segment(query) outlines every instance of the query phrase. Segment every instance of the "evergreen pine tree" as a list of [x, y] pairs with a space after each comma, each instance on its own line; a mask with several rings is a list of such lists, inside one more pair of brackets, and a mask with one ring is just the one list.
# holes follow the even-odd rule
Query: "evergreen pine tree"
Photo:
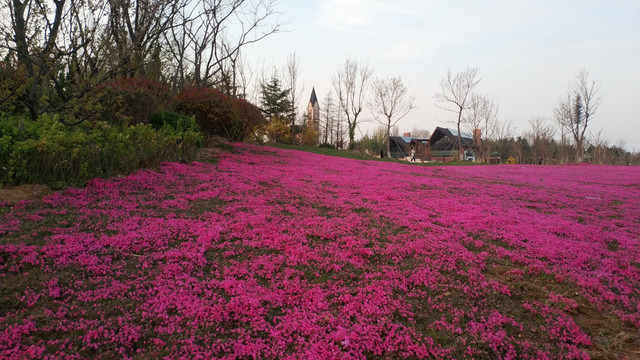
[[291, 130], [289, 117], [292, 112], [293, 107], [289, 97], [289, 89], [282, 89], [281, 83], [277, 77], [273, 76], [269, 82], [261, 84], [261, 89], [262, 101], [261, 99], [262, 111], [269, 122], [267, 129], [267, 134], [271, 141], [278, 142], [288, 142], [291, 138]]
[[265, 116], [270, 119], [276, 118], [288, 124], [288, 117], [292, 110], [292, 105], [289, 99], [289, 89], [282, 89], [280, 81], [277, 77], [273, 76], [270, 81], [271, 82], [261, 84], [261, 89], [262, 101], [261, 99], [262, 110]]

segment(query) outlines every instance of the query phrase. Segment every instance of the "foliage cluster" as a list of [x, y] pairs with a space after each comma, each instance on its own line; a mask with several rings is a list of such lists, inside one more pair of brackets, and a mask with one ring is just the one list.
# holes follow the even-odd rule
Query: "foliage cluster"
[[[72, 114], [65, 112], [41, 115], [35, 120], [6, 106], [0, 114], [0, 184], [43, 183], [57, 187], [73, 184], [81, 184], [94, 177], [102, 177], [128, 173], [142, 167], [155, 167], [163, 161], [192, 160], [203, 139], [210, 139], [217, 136], [230, 141], [258, 140], [265, 130], [266, 121], [259, 108], [243, 99], [232, 99], [217, 89], [209, 88], [191, 88], [179, 93], [175, 100], [168, 88], [161, 83], [141, 78], [122, 78], [110, 82], [91, 91], [93, 116], [84, 119], [82, 113]], [[0, 94], [7, 97], [13, 96], [12, 90], [6, 88]]]
[[[487, 148], [490, 152], [490, 157], [499, 157], [502, 163], [537, 164], [540, 156], [542, 159], [543, 164], [562, 164], [570, 162], [577, 156], [575, 147], [569, 146], [566, 142], [558, 141], [552, 138], [546, 139], [540, 139], [532, 138], [531, 134], [526, 134], [526, 136], [519, 136], [496, 140], [488, 140]], [[640, 152], [633, 153], [624, 149], [624, 144], [611, 145], [604, 142], [595, 142], [584, 149], [582, 156], [582, 161], [595, 164], [618, 165], [640, 165]]]
[[374, 131], [372, 135], [366, 134], [355, 144], [355, 149], [359, 150], [368, 154], [376, 156], [380, 154], [380, 152], [386, 150], [386, 137], [384, 129], [379, 128]]
[[[212, 2], [157, 0], [103, 2], [99, 1], [73, 2], [64, 1], [42, 2], [18, 1], [0, 9], [0, 113], [3, 120], [0, 183], [43, 182], [79, 183], [88, 177], [122, 173], [143, 166], [152, 166], [166, 160], [189, 159], [200, 141], [199, 131], [187, 119], [172, 113], [176, 93], [191, 86], [224, 88], [229, 98], [219, 96], [205, 109], [206, 117], [197, 117], [205, 136], [218, 135], [232, 141], [244, 140], [264, 122], [257, 108], [237, 97], [247, 93], [240, 82], [240, 49], [280, 30], [272, 1], [225, 0]], [[69, 129], [54, 124], [53, 117], [66, 125], [78, 125]], [[187, 110], [186, 115], [196, 115]]]
[[101, 96], [104, 109], [101, 116], [104, 119], [116, 124], [133, 125], [147, 122], [151, 114], [154, 114], [166, 108], [170, 100], [170, 93], [168, 87], [160, 83], [142, 78], [120, 78], [108, 83], [101, 92]]
[[154, 124], [157, 130], [150, 124], [122, 125], [113, 125], [106, 122], [86, 122], [73, 127], [63, 125], [57, 115], [42, 114], [35, 122], [19, 116], [0, 115], [0, 183], [9, 184], [38, 183], [56, 187], [73, 184], [80, 185], [93, 178], [122, 175], [143, 167], [158, 167], [162, 161], [189, 161], [193, 159], [197, 150], [201, 143], [201, 136], [197, 131], [193, 119], [178, 115], [166, 113], [157, 117]]
[[[79, 100], [111, 80], [121, 78], [144, 78], [162, 82], [172, 89], [182, 89], [188, 86], [224, 88], [227, 93], [234, 96], [245, 93], [239, 80], [241, 48], [279, 31], [279, 24], [275, 16], [275, 2], [270, 0], [224, 0], [211, 2], [162, 0], [119, 1], [109, 2], [88, 0], [80, 2], [58, 1], [16, 1], [0, 8], [0, 57], [4, 62], [0, 67], [0, 72], [14, 71], [22, 81], [5, 82], [0, 77], [0, 107], [13, 107], [21, 112], [28, 112], [32, 121], [45, 112], [54, 113], [76, 107], [81, 112], [93, 107], [93, 103]], [[154, 104], [134, 104], [135, 112]]]
[[243, 99], [232, 99], [219, 90], [212, 88], [197, 88], [193, 87], [185, 90], [177, 96], [175, 107], [177, 111], [190, 116], [194, 116], [204, 137], [220, 136], [231, 141], [242, 141], [252, 139], [256, 139], [266, 125], [266, 121], [259, 108]]

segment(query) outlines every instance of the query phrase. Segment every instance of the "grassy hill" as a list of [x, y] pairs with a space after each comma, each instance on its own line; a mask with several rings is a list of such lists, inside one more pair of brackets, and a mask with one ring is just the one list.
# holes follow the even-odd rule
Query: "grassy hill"
[[164, 164], [159, 171], [140, 171], [126, 177], [91, 180], [87, 187], [52, 194], [42, 200], [0, 205], [0, 358], [156, 358], [320, 358], [325, 359], [484, 358], [540, 359], [640, 358], [640, 290], [640, 169], [636, 167], [574, 166], [520, 166], [426, 167], [334, 157], [298, 151], [238, 144], [232, 152], [220, 153], [216, 163]]

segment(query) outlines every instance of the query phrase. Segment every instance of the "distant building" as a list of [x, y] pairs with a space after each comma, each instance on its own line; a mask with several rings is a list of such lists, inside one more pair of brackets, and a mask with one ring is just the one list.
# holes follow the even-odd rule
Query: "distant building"
[[[420, 161], [447, 162], [457, 161], [459, 152], [458, 147], [458, 134], [457, 130], [448, 128], [437, 127], [429, 138], [412, 137], [410, 133], [405, 133], [404, 136], [389, 136], [390, 152], [389, 157], [399, 159], [409, 159], [412, 149], [416, 149], [416, 159]], [[473, 135], [461, 133], [461, 140], [464, 156], [463, 160], [468, 161], [474, 161], [479, 160], [475, 150], [482, 148], [482, 143], [480, 130], [476, 130]]]
[[319, 103], [316, 95], [315, 88], [312, 88], [312, 92], [310, 98], [307, 108], [307, 117], [305, 125], [308, 128], [314, 129], [319, 135], [320, 131], [320, 112]]
[[390, 152], [389, 157], [397, 159], [405, 158], [410, 156], [410, 143], [413, 138], [409, 136], [390, 136], [389, 138]]
[[[391, 136], [389, 139], [391, 151], [390, 157], [398, 159], [409, 158], [412, 149], [416, 149], [416, 159], [423, 161], [428, 161], [447, 162], [456, 161], [458, 156], [458, 145], [457, 130], [448, 128], [437, 127], [429, 138], [412, 137], [409, 133], [405, 133], [404, 136]], [[474, 132], [474, 136], [462, 132], [461, 139], [465, 161], [476, 161], [477, 157], [475, 149], [481, 147], [480, 130]]]
[[[434, 131], [429, 139], [426, 143], [416, 144], [418, 156], [424, 161], [432, 161], [447, 162], [456, 161], [459, 153], [458, 142], [458, 133], [456, 129], [437, 127]], [[461, 143], [465, 161], [476, 161], [476, 156], [473, 135], [461, 133]], [[475, 143], [481, 141], [477, 138]], [[479, 131], [475, 135], [479, 137]]]

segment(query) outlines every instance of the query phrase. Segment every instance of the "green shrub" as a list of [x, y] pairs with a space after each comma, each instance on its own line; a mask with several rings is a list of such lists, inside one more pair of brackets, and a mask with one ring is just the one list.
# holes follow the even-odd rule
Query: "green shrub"
[[321, 148], [335, 149], [335, 146], [329, 143], [323, 143], [318, 146]]
[[193, 116], [187, 116], [182, 114], [170, 112], [161, 112], [153, 114], [150, 118], [149, 122], [156, 130], [160, 130], [162, 127], [167, 126], [170, 128], [181, 132], [190, 131], [198, 132], [199, 130], [198, 125], [197, 125]]
[[[83, 123], [72, 128], [61, 124], [57, 115], [43, 115], [35, 122], [16, 116], [8, 116], [0, 114], [0, 183], [14, 185], [25, 183], [38, 183], [58, 187], [66, 185], [81, 185], [92, 178], [113, 176], [129, 173], [139, 168], [158, 167], [162, 161], [192, 161], [203, 140], [197, 131], [176, 129], [166, 125], [157, 130], [148, 124], [138, 124], [131, 126], [114, 126], [105, 122]], [[193, 128], [189, 121], [185, 119], [185, 126]]]
[[109, 83], [104, 87], [102, 95], [102, 105], [105, 109], [102, 116], [104, 120], [114, 124], [123, 125], [134, 125], [140, 123], [147, 123], [150, 115], [162, 110], [166, 104], [170, 103], [170, 91], [165, 85], [149, 80], [141, 78], [120, 78]]

